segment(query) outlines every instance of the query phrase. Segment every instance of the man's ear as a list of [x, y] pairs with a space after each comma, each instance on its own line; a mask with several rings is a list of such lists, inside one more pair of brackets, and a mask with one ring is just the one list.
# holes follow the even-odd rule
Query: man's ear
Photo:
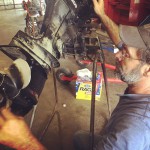
[[148, 77], [149, 76], [150, 78], [150, 65], [148, 64], [146, 64], [143, 69], [142, 72], [143, 70], [143, 76]]

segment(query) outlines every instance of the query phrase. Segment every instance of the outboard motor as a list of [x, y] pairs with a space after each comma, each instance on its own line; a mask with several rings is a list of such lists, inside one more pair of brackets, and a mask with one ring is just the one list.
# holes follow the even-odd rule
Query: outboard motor
[[93, 9], [92, 2], [90, 2], [86, 0], [51, 0], [52, 1], [47, 1], [46, 11], [44, 21], [42, 26], [41, 33], [45, 33], [45, 37], [48, 37], [52, 42], [52, 46], [54, 50], [59, 52], [64, 55], [66, 54], [75, 55], [75, 56], [80, 55], [85, 55], [96, 47], [98, 46], [96, 37], [93, 32], [92, 29], [98, 27], [99, 21], [95, 14]]
[[[26, 70], [26, 68], [30, 68], [31, 73], [31, 77], [30, 81], [26, 87], [19, 86], [18, 83], [20, 83], [20, 76], [16, 76], [17, 79], [12, 78], [6, 73], [0, 75], [0, 105], [5, 105], [8, 98], [11, 102], [10, 108], [15, 114], [24, 115], [28, 113], [38, 101], [38, 97], [39, 97], [43, 89], [48, 74], [51, 70], [51, 68], [56, 68], [60, 66], [59, 59], [62, 55], [70, 55], [82, 57], [86, 57], [93, 52], [93, 50], [98, 48], [97, 34], [95, 36], [95, 30], [99, 25], [99, 20], [95, 16], [94, 11], [92, 7], [92, 2], [85, 0], [46, 0], [46, 9], [42, 27], [40, 31], [41, 36], [40, 38], [36, 38], [27, 34], [22, 31], [18, 31], [11, 41], [9, 45], [1, 45], [0, 50], [5, 54], [12, 60], [23, 59], [28, 65], [28, 67], [24, 65], [22, 67]], [[17, 74], [17, 69], [14, 69], [14, 73]], [[26, 72], [23, 72], [22, 75], [25, 74], [26, 76]], [[13, 91], [11, 92], [7, 91]]]

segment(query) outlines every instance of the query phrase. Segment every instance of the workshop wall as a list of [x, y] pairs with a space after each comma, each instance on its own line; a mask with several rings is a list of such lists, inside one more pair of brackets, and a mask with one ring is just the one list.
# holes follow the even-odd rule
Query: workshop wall
[[22, 7], [22, 0], [1, 0], [0, 3], [0, 10], [11, 9], [23, 8]]

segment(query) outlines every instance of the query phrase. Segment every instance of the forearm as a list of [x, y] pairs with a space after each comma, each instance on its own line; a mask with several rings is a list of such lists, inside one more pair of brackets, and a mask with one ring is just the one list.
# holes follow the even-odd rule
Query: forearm
[[119, 36], [119, 28], [117, 24], [114, 24], [116, 23], [112, 21], [106, 14], [104, 8], [105, 8], [104, 5], [104, 0], [93, 0], [94, 7], [95, 13], [99, 16], [107, 31], [110, 37], [116, 46], [121, 42], [121, 40]]
[[118, 25], [114, 22], [105, 14], [101, 15], [97, 15], [99, 16], [107, 31], [107, 32], [109, 35], [114, 44], [117, 46], [118, 44], [121, 40], [119, 34], [119, 29]]
[[20, 140], [15, 142], [14, 144], [14, 142], [10, 143], [6, 143], [7, 146], [8, 144], [8, 146], [16, 149], [17, 150], [46, 150], [46, 149], [34, 136], [30, 133], [28, 137], [29, 138], [20, 138]]
[[17, 150], [46, 150], [42, 144], [37, 140], [31, 132], [27, 125], [22, 117], [15, 116], [15, 115], [11, 113], [9, 109], [2, 109], [0, 112], [0, 144], [6, 145], [7, 146], [11, 148], [13, 148]]
[[46, 150], [46, 148], [44, 148], [44, 147], [37, 139], [32, 136], [33, 137], [31, 137], [26, 141], [28, 142], [23, 143], [20, 145], [19, 146], [17, 149], [18, 150], [28, 150], [26, 149], [33, 150]]

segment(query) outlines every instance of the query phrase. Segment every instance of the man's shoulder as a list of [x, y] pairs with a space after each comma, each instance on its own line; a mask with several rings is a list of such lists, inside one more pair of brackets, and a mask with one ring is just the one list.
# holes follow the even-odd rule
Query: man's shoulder
[[97, 147], [100, 148], [96, 150], [98, 150], [103, 147], [109, 147], [109, 149], [117, 149], [128, 150], [139, 149], [140, 146], [143, 150], [146, 148], [142, 146], [149, 146], [150, 132], [149, 128], [147, 128], [146, 124], [139, 118], [129, 115], [120, 115], [120, 116], [112, 120], [108, 123], [109, 125], [107, 126], [105, 134], [102, 136], [103, 140], [99, 142]]

